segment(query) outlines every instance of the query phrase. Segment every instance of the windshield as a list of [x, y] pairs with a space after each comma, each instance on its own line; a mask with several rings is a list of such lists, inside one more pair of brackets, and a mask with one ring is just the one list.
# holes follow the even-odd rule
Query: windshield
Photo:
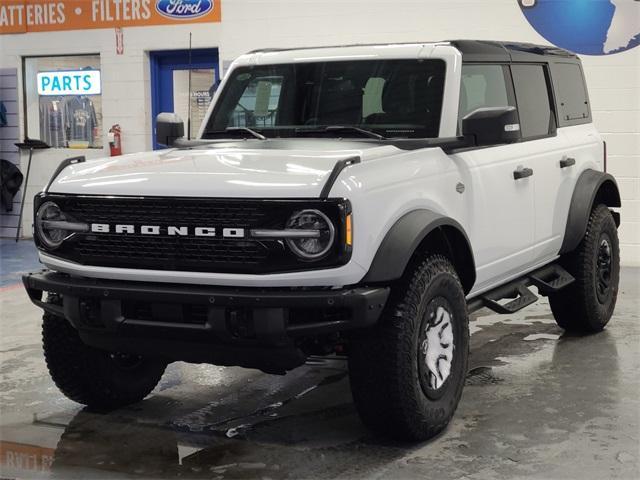
[[247, 129], [268, 137], [319, 136], [329, 135], [347, 137], [366, 136], [400, 138], [433, 138], [438, 136], [444, 84], [445, 63], [441, 60], [360, 60], [250, 66], [237, 68], [232, 71], [204, 131], [203, 138], [217, 138], [222, 134], [234, 130], [248, 136]]

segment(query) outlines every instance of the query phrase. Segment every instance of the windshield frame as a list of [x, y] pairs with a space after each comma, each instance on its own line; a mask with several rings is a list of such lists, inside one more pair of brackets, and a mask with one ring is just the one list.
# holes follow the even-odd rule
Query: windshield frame
[[[227, 128], [247, 127], [268, 138], [337, 138], [367, 138], [374, 141], [381, 141], [389, 139], [419, 139], [436, 138], [440, 136], [445, 104], [445, 92], [444, 83], [447, 76], [447, 62], [441, 58], [384, 58], [382, 59], [349, 61], [339, 60], [295, 63], [297, 62], [237, 66], [228, 73], [202, 130], [201, 139], [220, 139]], [[250, 82], [259, 78], [273, 77], [281, 74], [283, 81], [277, 102], [275, 117], [280, 115], [280, 109], [284, 99], [295, 102], [292, 110], [309, 105], [302, 103], [296, 96], [301, 96], [298, 77], [300, 70], [309, 71], [319, 69], [323, 75], [326, 68], [345, 67], [358, 68], [364, 63], [368, 63], [372, 72], [386, 71], [389, 76], [382, 80], [387, 83], [394, 82], [398, 64], [410, 73], [429, 76], [429, 83], [432, 77], [439, 76], [441, 84], [432, 97], [436, 102], [433, 116], [427, 108], [431, 119], [422, 128], [422, 123], [413, 124], [405, 123], [374, 124], [366, 123], [363, 117], [357, 122], [322, 122], [305, 124], [247, 125], [236, 125], [231, 120]], [[322, 93], [323, 82], [328, 81], [329, 77], [307, 75], [307, 77], [317, 81], [320, 86], [315, 105], [322, 103]], [[294, 82], [293, 96], [284, 92], [290, 87], [284, 82]], [[416, 105], [428, 104], [407, 102], [406, 105], [417, 110]], [[359, 79], [366, 78], [370, 80], [373, 76], [366, 77], [366, 67]], [[360, 102], [363, 106], [365, 94], [363, 87]], [[386, 90], [382, 90], [380, 102], [384, 101]], [[238, 77], [248, 74], [247, 78], [242, 80]], [[352, 111], [364, 110], [362, 106]], [[244, 83], [235, 85], [236, 80]], [[287, 74], [292, 78], [284, 78]], [[357, 92], [357, 86], [352, 90]]]

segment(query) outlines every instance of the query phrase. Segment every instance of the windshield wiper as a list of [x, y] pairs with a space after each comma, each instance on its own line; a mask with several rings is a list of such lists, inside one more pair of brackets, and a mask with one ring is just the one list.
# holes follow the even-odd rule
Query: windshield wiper
[[296, 133], [329, 133], [333, 132], [337, 133], [345, 131], [350, 131], [358, 133], [367, 137], [374, 138], [380, 140], [387, 139], [384, 136], [369, 130], [354, 126], [331, 125], [326, 127], [316, 128], [302, 128], [296, 129]]
[[248, 127], [229, 127], [224, 130], [216, 131], [211, 131], [205, 132], [205, 135], [222, 135], [232, 133], [230, 134], [237, 133], [247, 133], [255, 138], [262, 140], [266, 140], [268, 138], [256, 131]]

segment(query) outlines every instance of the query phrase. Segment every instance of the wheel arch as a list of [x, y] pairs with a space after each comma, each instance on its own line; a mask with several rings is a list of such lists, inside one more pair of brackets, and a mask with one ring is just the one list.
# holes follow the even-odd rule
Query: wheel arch
[[[590, 213], [594, 205], [602, 203], [610, 208], [621, 207], [621, 199], [617, 183], [614, 177], [608, 173], [587, 169], [579, 177], [572, 195], [563, 242], [559, 254], [570, 252], [575, 249], [585, 235]], [[620, 214], [613, 211], [616, 226], [620, 226]]]
[[451, 260], [458, 274], [465, 293], [469, 292], [473, 286], [476, 278], [475, 261], [468, 237], [463, 227], [456, 220], [426, 209], [419, 209], [406, 213], [391, 227], [380, 244], [369, 269], [363, 280], [364, 283], [374, 283], [391, 282], [401, 278], [406, 270], [426, 252], [443, 254]]

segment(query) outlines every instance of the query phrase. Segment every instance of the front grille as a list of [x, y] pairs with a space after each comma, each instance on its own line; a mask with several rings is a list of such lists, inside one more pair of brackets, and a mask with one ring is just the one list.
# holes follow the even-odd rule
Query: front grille
[[236, 227], [260, 225], [268, 216], [276, 213], [263, 202], [257, 201], [236, 201], [228, 200], [224, 201], [208, 199], [132, 198], [118, 198], [112, 199], [81, 197], [69, 202], [65, 209], [75, 217], [82, 220], [97, 219], [104, 223], [117, 224], [145, 224], [196, 225], [205, 226], [214, 221], [217, 226]]
[[203, 238], [155, 237], [132, 235], [121, 236], [115, 235], [103, 235], [99, 236], [85, 236], [77, 242], [76, 249], [81, 256], [90, 262], [108, 258], [114, 263], [126, 264], [132, 262], [138, 262], [141, 256], [148, 261], [158, 265], [162, 264], [165, 269], [188, 268], [193, 268], [206, 264], [224, 264], [242, 266], [256, 266], [265, 261], [268, 255], [268, 248], [263, 244], [253, 241], [228, 241], [216, 239], [210, 240]]
[[[287, 220], [295, 211], [305, 208], [320, 208], [333, 220], [340, 232], [342, 228], [341, 221], [344, 208], [340, 202], [332, 200], [262, 200], [145, 197], [49, 196], [42, 199], [55, 201], [73, 220], [90, 224], [125, 225], [136, 225], [135, 233], [84, 233], [74, 235], [52, 254], [84, 265], [159, 270], [234, 273], [269, 273], [314, 268], [326, 268], [348, 260], [337, 241], [334, 251], [324, 259], [311, 264], [300, 261], [286, 246], [284, 242], [276, 240], [255, 240], [248, 237], [249, 230], [256, 228], [284, 228]], [[245, 229], [245, 238], [224, 238], [218, 234], [214, 237], [193, 235], [195, 227], [215, 228], [217, 233], [224, 228]], [[139, 227], [143, 225], [160, 226], [160, 235], [142, 234]], [[189, 235], [168, 235], [168, 226], [189, 228]]]

